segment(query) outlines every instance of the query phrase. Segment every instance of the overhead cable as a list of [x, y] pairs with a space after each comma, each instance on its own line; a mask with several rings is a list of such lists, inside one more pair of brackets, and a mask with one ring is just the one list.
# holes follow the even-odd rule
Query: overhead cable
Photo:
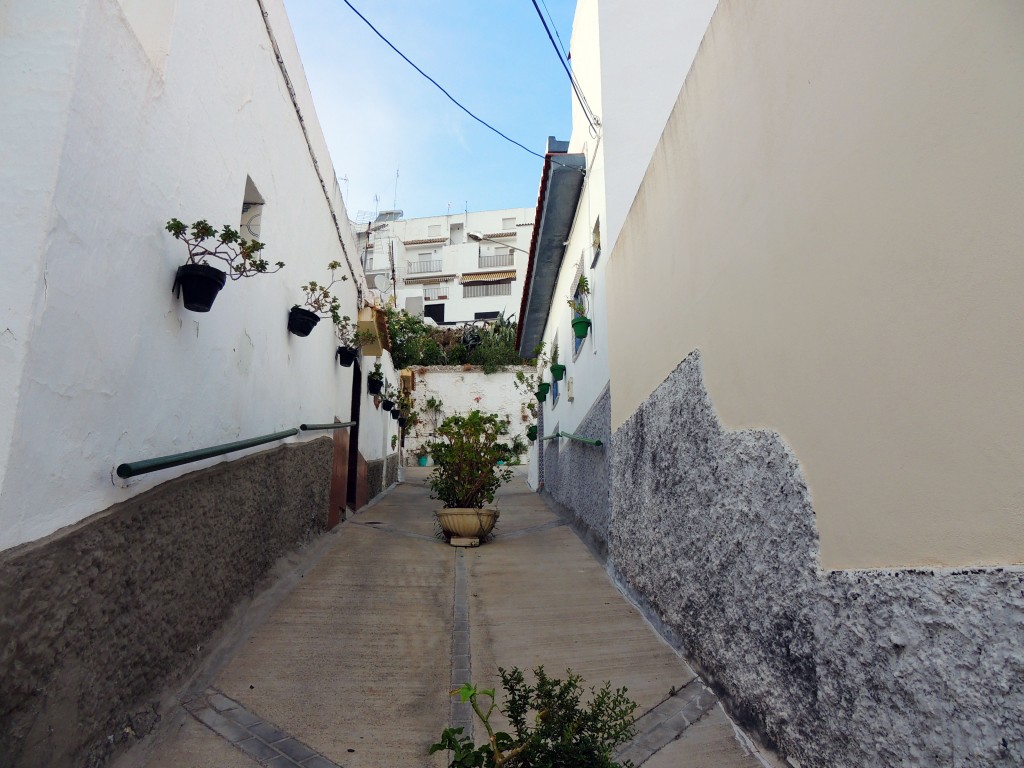
[[563, 68], [568, 76], [574, 92], [584, 112], [585, 117], [589, 123], [592, 135], [596, 133], [596, 127], [600, 122], [582, 94], [581, 90], [575, 78], [553, 37], [552, 33], [542, 12], [536, 0], [532, 0], [532, 3]]
[[453, 103], [472, 118], [506, 140], [534, 156], [541, 159], [545, 157], [508, 136], [473, 113], [456, 99], [443, 87], [413, 62], [393, 44], [364, 16], [355, 8], [349, 0], [342, 1], [383, 41], [404, 60], [420, 74], [436, 87]]

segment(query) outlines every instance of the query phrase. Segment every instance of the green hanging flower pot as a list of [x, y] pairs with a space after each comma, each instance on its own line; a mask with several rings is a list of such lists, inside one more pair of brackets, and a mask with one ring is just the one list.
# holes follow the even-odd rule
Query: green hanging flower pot
[[571, 322], [574, 332], [576, 338], [581, 339], [585, 339], [592, 324], [590, 319], [584, 316], [580, 316], [573, 319]]
[[551, 385], [545, 382], [538, 385], [538, 389], [536, 393], [536, 397], [539, 402], [544, 402]]
[[561, 364], [551, 364], [550, 369], [552, 376], [555, 381], [560, 381], [564, 378], [566, 370], [566, 366]]
[[527, 437], [531, 442], [536, 440], [537, 436], [537, 425], [531, 425], [527, 430]]

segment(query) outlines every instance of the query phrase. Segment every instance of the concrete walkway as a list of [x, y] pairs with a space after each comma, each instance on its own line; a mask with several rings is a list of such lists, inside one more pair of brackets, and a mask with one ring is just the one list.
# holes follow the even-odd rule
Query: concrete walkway
[[570, 667], [592, 685], [626, 686], [637, 704], [638, 735], [619, 755], [649, 768], [731, 766], [754, 768], [771, 764], [745, 747], [712, 694], [612, 585], [604, 570], [575, 535], [519, 477], [499, 493], [500, 519], [493, 542], [474, 549], [453, 549], [434, 536], [433, 508], [425, 481], [428, 470], [413, 468], [397, 487], [316, 543], [272, 594], [259, 626], [236, 630], [185, 692], [176, 696], [160, 730], [118, 761], [117, 768], [247, 768], [254, 766], [377, 768], [447, 765], [444, 755], [427, 756], [427, 748], [448, 724], [470, 724], [469, 713], [449, 700], [448, 691], [468, 679], [487, 688], [497, 685], [497, 666], [530, 669], [540, 665], [559, 678]]

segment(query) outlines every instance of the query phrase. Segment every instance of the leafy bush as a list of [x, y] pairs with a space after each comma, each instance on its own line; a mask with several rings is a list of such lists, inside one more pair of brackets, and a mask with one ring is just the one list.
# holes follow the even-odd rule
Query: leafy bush
[[446, 508], [481, 508], [492, 501], [498, 488], [511, 479], [513, 472], [506, 467], [500, 467], [499, 462], [509, 462], [514, 458], [509, 446], [498, 441], [509, 432], [509, 419], [473, 410], [467, 415], [456, 415], [446, 418], [437, 431], [438, 439], [430, 443], [429, 449], [436, 466], [429, 479], [432, 498], [441, 500]]
[[[582, 705], [583, 679], [568, 669], [565, 681], [547, 676], [542, 666], [534, 671], [537, 683], [529, 685], [518, 668], [499, 670], [506, 696], [505, 714], [515, 735], [494, 730], [490, 720], [497, 708], [494, 689], [480, 690], [468, 683], [452, 692], [464, 703], [468, 701], [487, 732], [487, 743], [476, 748], [460, 727], [445, 729], [439, 742], [430, 747], [430, 754], [442, 749], [452, 750], [451, 768], [525, 768], [535, 766], [554, 768], [626, 768], [632, 764], [627, 761], [622, 767], [611, 759], [613, 749], [634, 736], [633, 715], [636, 705], [628, 696], [625, 687], [613, 691], [607, 681], [600, 690], [590, 689], [592, 695], [588, 704]], [[490, 701], [486, 705], [480, 697], [487, 697]]]
[[523, 362], [515, 348], [516, 323], [502, 316], [491, 322], [466, 324], [461, 326], [433, 327], [426, 325], [423, 320], [404, 311], [391, 307], [385, 309], [392, 343], [392, 357], [397, 368], [405, 368], [414, 365], [461, 365], [467, 363], [481, 366], [485, 373], [494, 373], [509, 365], [517, 365]]

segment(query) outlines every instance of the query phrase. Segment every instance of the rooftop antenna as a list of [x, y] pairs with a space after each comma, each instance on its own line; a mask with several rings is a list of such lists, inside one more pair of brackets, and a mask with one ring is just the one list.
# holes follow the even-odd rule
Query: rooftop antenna
[[397, 209], [397, 195], [399, 175], [399, 171], [396, 167], [395, 185], [395, 189], [393, 205], [393, 209]]

